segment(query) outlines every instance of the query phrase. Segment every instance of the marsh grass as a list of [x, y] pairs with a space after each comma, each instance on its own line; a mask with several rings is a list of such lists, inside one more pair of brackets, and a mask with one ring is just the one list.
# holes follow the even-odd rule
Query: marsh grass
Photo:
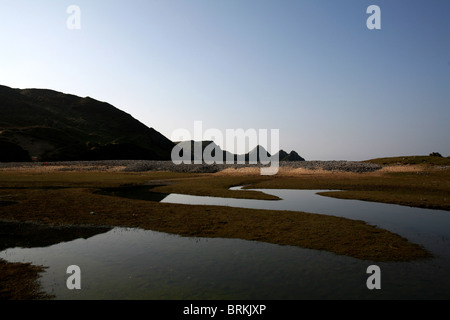
[[[188, 236], [237, 238], [330, 251], [362, 259], [382, 261], [389, 260], [401, 261], [430, 256], [420, 247], [410, 243], [397, 235], [359, 221], [318, 214], [283, 211], [250, 209], [210, 206], [171, 204], [143, 200], [139, 197], [124, 197], [120, 194], [101, 194], [100, 190], [123, 191], [128, 186], [157, 185], [151, 190], [166, 193], [176, 192], [210, 196], [261, 198], [268, 198], [265, 193], [252, 191], [245, 192], [228, 190], [231, 186], [246, 185], [253, 187], [314, 188], [330, 185], [343, 187], [352, 185], [356, 189], [369, 185], [362, 174], [350, 184], [347, 174], [345, 179], [332, 180], [321, 177], [310, 178], [295, 177], [282, 179], [275, 177], [217, 176], [213, 174], [178, 174], [159, 172], [151, 172], [139, 174], [111, 173], [105, 172], [87, 175], [70, 172], [50, 174], [44, 177], [37, 175], [22, 175], [17, 180], [2, 172], [3, 187], [0, 191], [0, 196], [8, 196], [8, 200], [16, 203], [0, 209], [0, 219], [15, 221], [33, 221], [50, 224], [77, 225], [103, 225], [141, 228]], [[8, 184], [15, 188], [8, 190]], [[165, 181], [166, 185], [158, 186]]]
[[[0, 173], [0, 198], [5, 203], [0, 208], [0, 221], [32, 222], [51, 225], [76, 226], [84, 225], [97, 226], [116, 226], [138, 228], [176, 234], [183, 236], [233, 238], [328, 251], [333, 253], [371, 261], [407, 261], [430, 258], [431, 254], [423, 248], [396, 234], [361, 221], [312, 213], [234, 208], [227, 207], [172, 204], [148, 201], [141, 197], [124, 197], [119, 191], [130, 188], [148, 185], [155, 191], [167, 193], [184, 193], [193, 195], [266, 199], [273, 197], [257, 191], [232, 191], [227, 189], [233, 186], [243, 185], [249, 188], [316, 189], [341, 190], [345, 191], [326, 195], [338, 197], [438, 208], [449, 210], [450, 188], [450, 170], [426, 170], [418, 172], [375, 172], [362, 174], [331, 172], [311, 172], [293, 175], [265, 176], [234, 174], [194, 174], [163, 172], [126, 173], [122, 172], [56, 172], [43, 174], [5, 171]], [[4, 281], [6, 277], [14, 279], [18, 274], [11, 270], [0, 273], [0, 281]], [[42, 270], [33, 267], [35, 274]], [[17, 299], [17, 294], [11, 294], [12, 299]], [[101, 193], [106, 187], [110, 193]], [[1, 268], [10, 268], [4, 262]], [[33, 281], [35, 275], [28, 278]]]
[[279, 200], [278, 197], [257, 191], [247, 190], [228, 190], [232, 187], [239, 186], [251, 186], [261, 182], [267, 181], [269, 179], [262, 176], [253, 176], [249, 177], [245, 176], [217, 176], [213, 174], [209, 174], [201, 177], [201, 179], [185, 179], [169, 185], [157, 187], [154, 191], [166, 193], [177, 193], [193, 195], [219, 197], [239, 198], [269, 200]]
[[28, 263], [27, 264], [21, 263], [8, 263], [0, 258], [0, 300], [41, 300], [54, 298], [52, 296], [47, 294], [42, 291], [38, 281], [41, 273], [45, 271], [45, 268], [41, 266], [35, 266]]
[[441, 166], [450, 166], [450, 157], [428, 156], [400, 156], [398, 157], [392, 157], [378, 158], [364, 161], [367, 162], [372, 163], [384, 166], [389, 165], [411, 165], [434, 166], [438, 165]]
[[[67, 189], [18, 189], [15, 198], [18, 204], [3, 208], [0, 218], [5, 220], [26, 221], [32, 220], [42, 223], [61, 225], [103, 225], [139, 228], [177, 234], [184, 236], [234, 238], [315, 249], [328, 251], [361, 259], [381, 261], [401, 261], [429, 257], [428, 253], [419, 246], [410, 243], [405, 239], [392, 233], [359, 221], [324, 215], [284, 211], [246, 209], [215, 206], [205, 206], [170, 204], [108, 195], [94, 194], [95, 189], [85, 188], [71, 188]], [[95, 215], [89, 214], [95, 211]]]
[[300, 175], [292, 177], [273, 177], [272, 179], [256, 183], [251, 186], [252, 188], [295, 189], [312, 189], [335, 190], [343, 190], [338, 192], [322, 192], [321, 195], [330, 196], [338, 198], [370, 201], [404, 205], [425, 208], [446, 210], [450, 210], [450, 168], [442, 169], [427, 169], [423, 168], [419, 171], [391, 170], [363, 174], [351, 173], [324, 173], [308, 175]]

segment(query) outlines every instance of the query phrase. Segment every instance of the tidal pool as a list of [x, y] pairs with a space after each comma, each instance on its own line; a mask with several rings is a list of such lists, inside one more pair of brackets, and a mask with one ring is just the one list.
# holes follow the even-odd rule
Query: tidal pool
[[[119, 228], [84, 239], [78, 239], [40, 248], [10, 248], [0, 252], [0, 257], [11, 262], [28, 262], [49, 267], [41, 279], [42, 288], [59, 299], [237, 299], [450, 299], [450, 211], [430, 210], [352, 200], [337, 199], [316, 195], [317, 190], [260, 190], [278, 196], [284, 200], [274, 201], [214, 198], [179, 195], [170, 195], [159, 201], [172, 203], [225, 205], [254, 208], [302, 211], [343, 216], [353, 219], [359, 219], [392, 231], [422, 245], [437, 256], [431, 260], [397, 263], [378, 263], [337, 255], [329, 252], [234, 239], [191, 238], [144, 230]], [[368, 266], [377, 264], [381, 270], [381, 290], [369, 290], [366, 285]], [[69, 290], [65, 283], [69, 276], [66, 271], [69, 265], [78, 265], [81, 270], [81, 290]]]
[[[337, 190], [297, 190], [275, 189], [250, 189], [278, 196], [282, 200], [263, 200], [205, 197], [180, 194], [169, 194], [160, 202], [199, 205], [216, 205], [260, 209], [299, 211], [337, 216], [357, 220], [362, 220], [368, 223], [401, 235], [413, 242], [419, 243], [434, 253], [445, 255], [450, 253], [450, 212], [442, 210], [427, 209], [398, 205], [357, 200], [339, 199], [316, 194], [322, 192], [339, 191]], [[243, 187], [235, 187], [231, 190], [239, 190]]]

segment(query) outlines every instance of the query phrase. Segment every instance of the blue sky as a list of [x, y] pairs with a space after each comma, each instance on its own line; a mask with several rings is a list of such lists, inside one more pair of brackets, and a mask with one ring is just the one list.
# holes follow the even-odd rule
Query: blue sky
[[[90, 0], [0, 0], [0, 36], [2, 43], [0, 54], [0, 84], [16, 88], [46, 88], [105, 101], [129, 113], [142, 122], [170, 138], [174, 130], [182, 128], [193, 131], [195, 121], [202, 121], [204, 129], [280, 129], [280, 148], [288, 151], [295, 150], [307, 160], [363, 160], [378, 157], [405, 155], [421, 155], [437, 152], [450, 156], [450, 0], [370, 0], [289, 0], [146, 0], [138, 1]], [[365, 12], [369, 5], [378, 5], [381, 10], [381, 30], [368, 30], [366, 20], [371, 16]], [[81, 10], [81, 29], [71, 30], [65, 25], [70, 16], [66, 8], [76, 4]]]

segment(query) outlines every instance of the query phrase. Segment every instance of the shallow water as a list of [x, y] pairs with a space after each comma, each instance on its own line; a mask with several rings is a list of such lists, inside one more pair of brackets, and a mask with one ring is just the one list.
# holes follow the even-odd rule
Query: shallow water
[[[362, 220], [370, 224], [392, 231], [424, 246], [435, 253], [445, 255], [450, 253], [450, 212], [442, 210], [424, 209], [398, 205], [356, 200], [341, 199], [318, 195], [317, 192], [327, 192], [336, 190], [297, 190], [275, 189], [251, 189], [280, 197], [282, 200], [260, 200], [207, 197], [178, 194], [171, 194], [165, 197], [161, 202], [199, 205], [217, 205], [248, 208], [299, 211], [337, 216], [357, 220]], [[233, 190], [238, 190], [242, 187], [234, 187]]]
[[[41, 279], [43, 287], [58, 299], [446, 299], [450, 298], [450, 256], [449, 252], [450, 224], [450, 212], [421, 209], [351, 200], [336, 199], [315, 195], [317, 191], [299, 190], [262, 190], [280, 196], [284, 200], [276, 201], [248, 200], [169, 195], [162, 202], [209, 204], [303, 211], [330, 214], [363, 220], [403, 235], [412, 241], [423, 245], [438, 256], [432, 260], [401, 263], [376, 263], [337, 255], [329, 252], [234, 239], [187, 238], [158, 232], [119, 228], [89, 238], [70, 241], [43, 248], [10, 248], [0, 253], [0, 257], [12, 262], [30, 262], [49, 267]], [[69, 290], [66, 286], [66, 268], [70, 265], [78, 265], [81, 270], [81, 290]], [[366, 285], [368, 265], [377, 264], [381, 269], [381, 290], [369, 290]]]

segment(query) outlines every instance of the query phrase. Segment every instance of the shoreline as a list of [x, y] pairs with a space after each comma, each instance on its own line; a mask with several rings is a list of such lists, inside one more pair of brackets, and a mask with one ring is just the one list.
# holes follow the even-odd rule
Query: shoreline
[[[118, 172], [116, 171], [129, 172], [163, 171], [176, 172], [205, 173], [214, 173], [226, 170], [238, 170], [243, 169], [268, 167], [259, 163], [255, 164], [243, 163], [225, 164], [181, 164], [177, 165], [170, 161], [134, 160], [100, 160], [98, 161], [68, 161], [46, 162], [20, 162], [0, 163], [0, 171], [32, 170], [45, 172], [46, 171], [101, 171]], [[317, 170], [351, 172], [361, 173], [368, 172], [372, 172], [382, 169], [381, 165], [359, 161], [349, 161], [343, 160], [323, 161], [316, 160], [312, 161], [279, 161], [279, 169], [292, 169]]]
[[[358, 171], [360, 163], [338, 162], [321, 162], [322, 166], [328, 164], [353, 165], [354, 171], [311, 169], [317, 162], [291, 163], [280, 168], [280, 174], [272, 177], [261, 177], [258, 168], [248, 166], [232, 167], [213, 173], [197, 173], [178, 171], [128, 171], [131, 165], [149, 165], [149, 162], [124, 161], [96, 161], [87, 162], [25, 163], [0, 164], [0, 221], [12, 221], [24, 226], [31, 221], [50, 228], [57, 226], [69, 229], [85, 226], [112, 226], [138, 228], [188, 236], [235, 238], [323, 250], [375, 261], [404, 261], [429, 258], [429, 253], [419, 246], [393, 233], [367, 224], [363, 222], [311, 213], [288, 212], [207, 206], [194, 206], [168, 204], [96, 194], [96, 190], [103, 188], [116, 188], [135, 185], [155, 185], [155, 191], [176, 191], [180, 193], [232, 197], [237, 194], [229, 190], [230, 186], [245, 184], [258, 188], [289, 188], [293, 189], [338, 188], [346, 190], [353, 198], [366, 197], [368, 201], [389, 202], [403, 200], [418, 207], [422, 204], [414, 195], [419, 194], [435, 203], [446, 206], [446, 202], [439, 199], [448, 198], [447, 179], [450, 171], [438, 168], [408, 166], [388, 167], [377, 166], [377, 170], [362, 173]], [[258, 198], [262, 195], [240, 190], [239, 196]], [[18, 275], [5, 279], [6, 273], [1, 281], [17, 281]], [[6, 269], [18, 267], [11, 264], [0, 262]], [[35, 276], [29, 276], [30, 283], [38, 280], [34, 268]], [[9, 299], [20, 300], [20, 296], [12, 295]], [[34, 299], [27, 295], [22, 295], [26, 299]], [[162, 165], [152, 161], [150, 165]], [[92, 210], [99, 214], [91, 215]], [[61, 208], [66, 208], [65, 212], [61, 212]], [[284, 230], [282, 234], [276, 230]]]

